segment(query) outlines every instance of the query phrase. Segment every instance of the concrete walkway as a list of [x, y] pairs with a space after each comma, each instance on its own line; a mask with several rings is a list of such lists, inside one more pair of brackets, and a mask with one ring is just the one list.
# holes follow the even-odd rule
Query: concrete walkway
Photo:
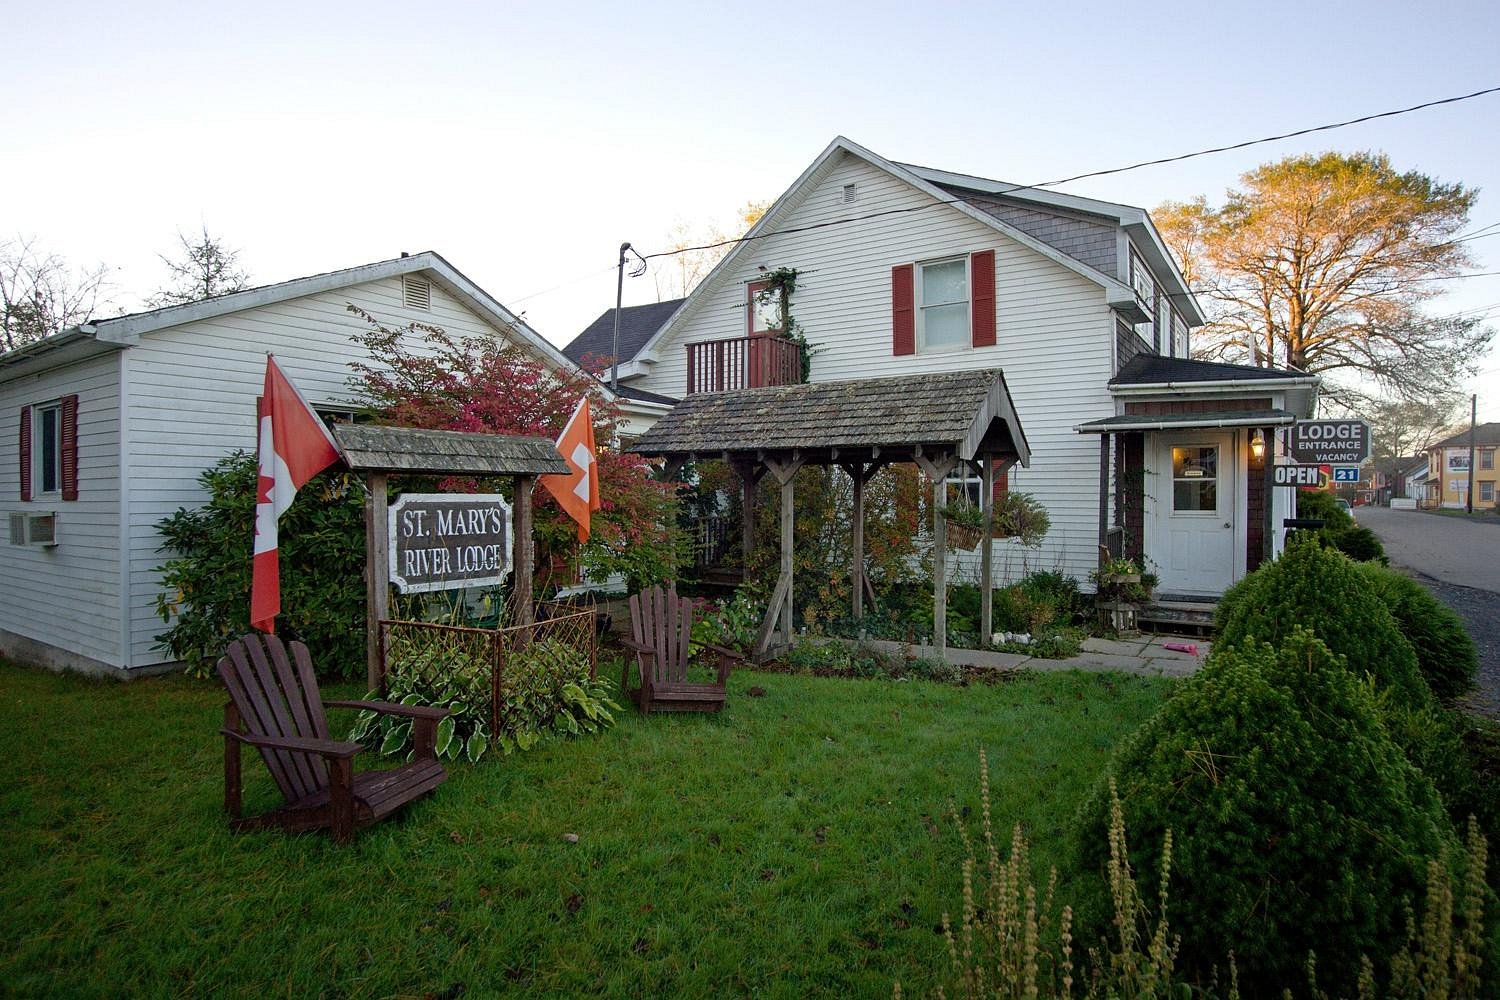
[[[1179, 678], [1196, 672], [1212, 646], [1207, 640], [1165, 636], [1142, 636], [1138, 638], [1113, 640], [1092, 637], [1084, 640], [1082, 654], [1068, 659], [1049, 659], [995, 651], [948, 648], [945, 659], [952, 664], [967, 667], [998, 669], [1022, 669], [1052, 671], [1077, 670], [1092, 672], [1120, 672], [1145, 676]], [[892, 655], [911, 655], [921, 658], [935, 658], [937, 652], [932, 646], [906, 644], [883, 640], [865, 640], [866, 644]], [[1196, 646], [1197, 655], [1163, 648], [1167, 644]]]

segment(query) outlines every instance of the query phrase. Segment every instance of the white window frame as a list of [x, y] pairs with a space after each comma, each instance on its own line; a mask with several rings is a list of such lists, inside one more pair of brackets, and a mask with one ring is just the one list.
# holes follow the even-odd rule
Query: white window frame
[[[959, 352], [972, 349], [973, 314], [972, 254], [962, 254], [916, 262], [914, 280], [915, 344], [917, 352], [934, 354]], [[960, 344], [930, 346], [926, 344], [925, 321], [925, 312], [927, 305], [924, 300], [925, 283], [923, 277], [925, 269], [930, 266], [949, 264], [962, 261], [965, 269], [965, 281], [966, 297], [962, 300], [967, 309], [967, 320], [965, 327], [970, 335]], [[952, 302], [932, 303], [933, 306], [953, 305], [958, 303]]]
[[1484, 503], [1492, 503], [1495, 499], [1495, 483], [1492, 481], [1481, 481], [1479, 484], [1479, 502]]
[[[62, 491], [63, 469], [62, 447], [63, 441], [62, 414], [62, 400], [56, 399], [39, 404], [33, 404], [31, 429], [32, 437], [31, 455], [32, 469], [32, 495], [34, 499], [60, 496]], [[52, 489], [45, 488], [43, 432], [44, 413], [55, 413], [54, 469], [56, 481]]]
[[1492, 471], [1495, 467], [1495, 449], [1480, 449], [1477, 451], [1478, 459], [1478, 469], [1481, 471]]

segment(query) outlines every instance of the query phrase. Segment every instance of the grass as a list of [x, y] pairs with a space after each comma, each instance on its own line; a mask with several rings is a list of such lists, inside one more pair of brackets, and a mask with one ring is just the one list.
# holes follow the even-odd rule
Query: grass
[[[0, 995], [418, 996], [543, 995], [887, 995], [898, 977], [912, 996], [943, 967], [940, 915], [959, 908], [961, 845], [944, 815], [949, 800], [977, 809], [977, 748], [990, 753], [996, 824], [1025, 823], [1039, 871], [1060, 860], [1062, 832], [1117, 741], [1147, 717], [1169, 692], [1168, 682], [1110, 675], [1036, 674], [987, 688], [738, 672], [722, 717], [624, 716], [616, 729], [599, 737], [547, 744], [525, 755], [457, 768], [439, 792], [339, 849], [322, 835], [230, 834], [221, 815], [220, 694], [210, 684], [176, 677], [117, 684], [0, 666], [0, 866]], [[260, 762], [246, 756], [247, 809], [272, 805], [275, 794]]]

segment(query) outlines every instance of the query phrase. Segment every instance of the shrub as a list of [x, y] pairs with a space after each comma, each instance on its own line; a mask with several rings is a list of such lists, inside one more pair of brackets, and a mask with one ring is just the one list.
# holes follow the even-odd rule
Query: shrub
[[1382, 545], [1377, 536], [1368, 528], [1357, 524], [1338, 529], [1323, 529], [1321, 534], [1325, 542], [1357, 562], [1373, 561], [1384, 566], [1388, 561]]
[[1461, 619], [1420, 584], [1405, 574], [1366, 562], [1357, 568], [1391, 613], [1402, 633], [1413, 647], [1421, 673], [1434, 693], [1445, 700], [1464, 693], [1473, 687], [1477, 668], [1477, 650]]
[[1412, 647], [1369, 581], [1348, 558], [1317, 543], [1316, 537], [1292, 538], [1282, 557], [1255, 570], [1225, 592], [1216, 609], [1217, 643], [1236, 648], [1249, 639], [1279, 644], [1299, 626], [1309, 629], [1357, 673], [1372, 675], [1381, 686], [1393, 688], [1412, 705], [1421, 705], [1429, 698]]
[[[1173, 871], [1192, 891], [1174, 893], [1174, 927], [1182, 936], [1182, 966], [1204, 977], [1231, 951], [1253, 996], [1300, 978], [1307, 954], [1316, 949], [1319, 978], [1350, 988], [1361, 973], [1361, 956], [1369, 956], [1382, 971], [1405, 940], [1406, 914], [1426, 880], [1425, 859], [1446, 857], [1454, 838], [1438, 796], [1428, 781], [1409, 764], [1385, 730], [1368, 684], [1357, 679], [1322, 642], [1299, 628], [1276, 651], [1261, 643], [1216, 648], [1210, 663], [1143, 727], [1120, 746], [1111, 765], [1128, 825], [1137, 841], [1130, 860], [1137, 871], [1157, 871], [1162, 840], [1171, 830]], [[1086, 871], [1103, 871], [1109, 805], [1103, 783], [1082, 809], [1076, 848]]]
[[1334, 495], [1325, 491], [1297, 491], [1296, 509], [1298, 518], [1319, 518], [1325, 521], [1325, 529], [1339, 529], [1353, 527], [1355, 522], [1352, 516], [1338, 504]]
[[[184, 661], [192, 676], [209, 676], [229, 640], [248, 632], [257, 473], [255, 454], [241, 450], [227, 456], [199, 475], [199, 483], [208, 493], [208, 500], [196, 510], [179, 509], [156, 525], [170, 558], [159, 568], [164, 588], [155, 601], [157, 613], [168, 626], [155, 640], [173, 656]], [[365, 658], [364, 603], [364, 492], [350, 473], [336, 472], [319, 475], [305, 484], [280, 520], [279, 555], [282, 612], [276, 624], [283, 639], [303, 641], [309, 648], [320, 677], [349, 678], [363, 675]]]
[[497, 741], [505, 753], [529, 749], [547, 735], [576, 736], [612, 726], [619, 705], [610, 698], [611, 683], [601, 677], [589, 677], [589, 658], [579, 649], [552, 638], [531, 643], [507, 655], [501, 681], [502, 697]]

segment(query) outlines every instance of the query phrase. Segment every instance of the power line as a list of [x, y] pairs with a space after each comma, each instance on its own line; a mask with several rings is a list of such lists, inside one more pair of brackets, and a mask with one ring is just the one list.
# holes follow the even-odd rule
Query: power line
[[[990, 193], [999, 195], [1058, 186], [1086, 179], [1117, 174], [1152, 166], [1161, 165], [1342, 128], [1379, 119], [1397, 116], [1442, 105], [1456, 103], [1500, 92], [1500, 85], [1469, 93], [1422, 103], [1406, 107], [1264, 137], [1116, 167], [1092, 171], [1043, 182], [1007, 186], [1004, 190]], [[965, 203], [964, 199], [938, 199], [919, 206], [887, 210], [764, 233], [750, 234], [702, 245], [678, 248], [646, 254], [644, 260], [696, 251], [709, 250], [777, 236], [795, 234], [884, 217], [923, 211], [938, 205], [951, 205]]]

